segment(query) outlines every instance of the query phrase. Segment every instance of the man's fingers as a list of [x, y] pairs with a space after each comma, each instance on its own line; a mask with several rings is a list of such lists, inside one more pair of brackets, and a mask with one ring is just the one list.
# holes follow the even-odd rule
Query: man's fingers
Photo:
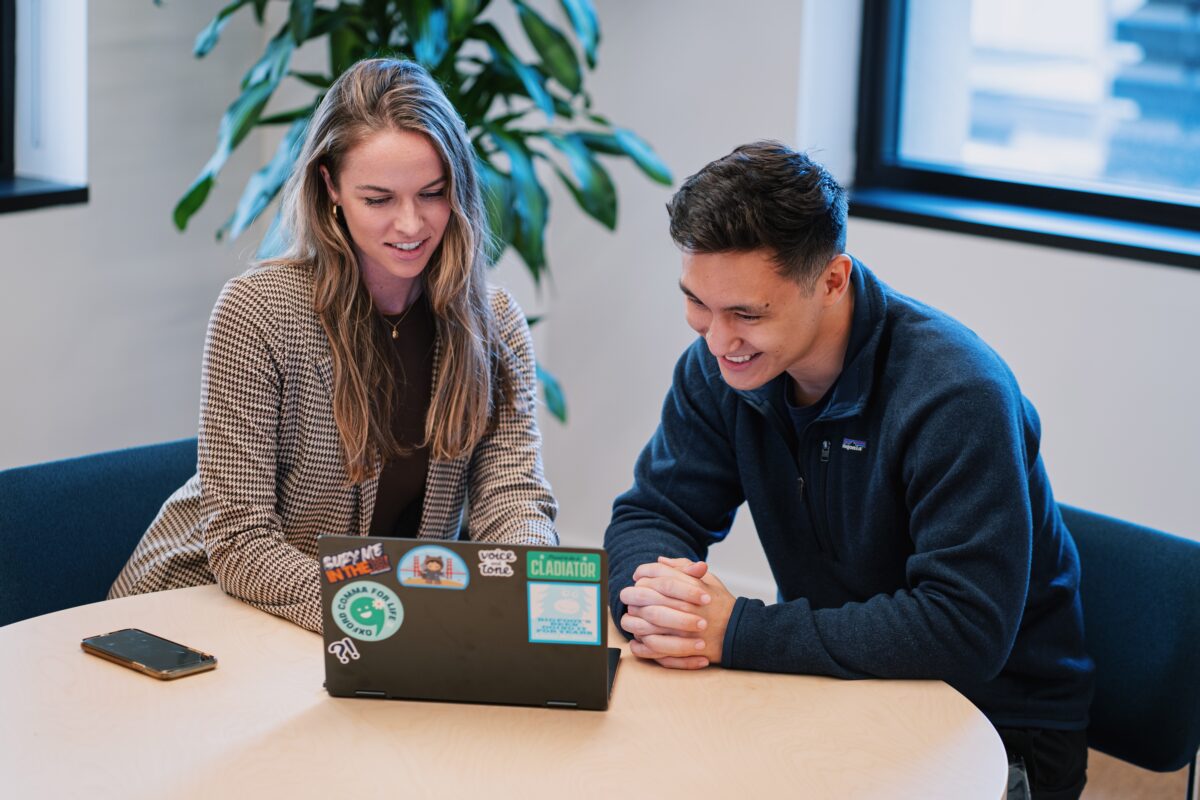
[[698, 606], [711, 602], [711, 595], [709, 589], [699, 580], [680, 577], [677, 571], [671, 575], [658, 577], [644, 577], [636, 581], [635, 586], [653, 589], [663, 596], [686, 602]]
[[666, 565], [697, 578], [701, 577], [707, 572], [708, 568], [706, 562], [696, 562], [686, 558], [671, 558], [664, 556], [660, 556], [657, 560], [658, 563]]
[[630, 641], [630, 650], [635, 655], [642, 658], [656, 659], [666, 657], [685, 657], [697, 655], [705, 646], [704, 640], [674, 635], [651, 635]]
[[706, 668], [709, 664], [709, 660], [703, 656], [689, 656], [687, 657], [667, 657], [655, 659], [658, 664], [665, 667], [675, 669], [694, 670]]
[[626, 613], [621, 617], [620, 626], [622, 629], [636, 637], [642, 637], [654, 634], [667, 634], [671, 633], [668, 629], [661, 628], [642, 618], [636, 613]]
[[632, 586], [622, 589], [619, 596], [621, 601], [627, 606], [662, 606], [672, 608], [682, 612], [690, 612], [696, 610], [696, 605], [671, 597], [664, 595], [656, 590], [645, 586]]
[[651, 605], [640, 608], [638, 616], [654, 625], [674, 631], [685, 632], [702, 631], [707, 628], [707, 621], [701, 616], [661, 605]]

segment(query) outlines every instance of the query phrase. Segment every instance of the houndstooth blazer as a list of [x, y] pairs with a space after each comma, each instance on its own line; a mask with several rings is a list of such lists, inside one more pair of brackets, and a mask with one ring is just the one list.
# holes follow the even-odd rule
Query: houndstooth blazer
[[[198, 442], [198, 472], [166, 501], [110, 590], [109, 598], [217, 582], [226, 593], [317, 632], [321, 627], [317, 538], [320, 534], [367, 535], [374, 508], [379, 475], [358, 485], [349, 484], [332, 407], [332, 359], [329, 343], [313, 307], [313, 276], [308, 268], [279, 266], [249, 271], [226, 284], [214, 309], [205, 345]], [[493, 288], [489, 296], [498, 327], [511, 350], [510, 364], [516, 390], [513, 403], [500, 409], [497, 427], [469, 454], [453, 460], [430, 460], [419, 538], [454, 539], [459, 533], [466, 500], [471, 539], [501, 543], [556, 544], [556, 503], [543, 473], [535, 412], [536, 378], [531, 338], [521, 311], [506, 290]], [[435, 347], [435, 376], [440, 364], [441, 346]]]

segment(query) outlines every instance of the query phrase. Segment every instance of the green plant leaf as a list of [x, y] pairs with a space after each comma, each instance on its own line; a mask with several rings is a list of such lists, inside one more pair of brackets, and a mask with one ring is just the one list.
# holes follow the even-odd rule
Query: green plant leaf
[[615, 128], [614, 133], [615, 138], [627, 155], [631, 157], [642, 171], [653, 180], [668, 186], [672, 184], [672, 176], [670, 170], [647, 143], [631, 130], [620, 128]]
[[448, 31], [450, 39], [456, 41], [463, 39], [468, 33], [473, 22], [480, 10], [478, 0], [445, 0], [448, 17]]
[[358, 60], [366, 55], [367, 51], [365, 43], [353, 25], [343, 25], [330, 32], [329, 39], [329, 56], [330, 74], [339, 75], [343, 73]]
[[288, 74], [292, 77], [308, 85], [321, 89], [327, 89], [332, 83], [334, 79], [329, 76], [319, 73], [289, 71]]
[[281, 210], [277, 208], [268, 229], [258, 247], [255, 255], [256, 259], [263, 260], [277, 257], [283, 254], [288, 244], [282, 222]]
[[566, 37], [558, 29], [551, 25], [537, 12], [520, 0], [514, 0], [522, 26], [541, 58], [545, 71], [561, 85], [573, 94], [579, 93], [582, 85], [582, 76], [580, 66], [574, 51]]
[[214, 179], [211, 173], [206, 168], [195, 180], [176, 205], [173, 212], [173, 220], [178, 230], [185, 230], [188, 220], [195, 214], [205, 201], [214, 183]]
[[544, 243], [544, 231], [548, 218], [548, 202], [545, 192], [537, 178], [531, 154], [523, 142], [508, 133], [488, 125], [487, 132], [509, 159], [511, 174], [511, 188], [517, 219], [515, 234], [510, 240], [534, 275], [535, 282], [540, 282], [540, 275], [545, 266]]
[[[551, 119], [555, 116], [553, 99], [544, 84], [544, 77], [539, 70], [523, 62], [515, 56], [495, 27], [490, 23], [481, 23], [472, 27], [472, 36], [485, 42], [491, 51], [496, 64], [489, 65], [491, 71], [506, 69], [516, 76], [525, 90], [525, 94]], [[486, 105], [481, 113], [486, 113]]]
[[492, 236], [489, 249], [489, 262], [495, 264], [516, 234], [516, 219], [513, 198], [509, 178], [485, 160], [480, 157], [477, 161], [482, 184], [482, 191], [488, 216], [489, 230]]
[[231, 15], [242, 7], [248, 4], [251, 0], [235, 0], [220, 10], [216, 16], [197, 36], [194, 44], [193, 53], [195, 57], [201, 58], [208, 54], [216, 44], [222, 31]]
[[417, 61], [432, 71], [439, 65], [449, 49], [448, 28], [448, 17], [444, 8], [434, 4], [433, 0], [412, 0], [413, 7], [412, 16], [409, 20], [409, 29], [413, 32], [412, 41], [412, 49]]
[[269, 0], [253, 0], [255, 15], [257, 21], [260, 26], [264, 23], [265, 11], [268, 1]]
[[235, 212], [218, 234], [218, 239], [226, 232], [234, 240], [248, 228], [277, 195], [290, 174], [301, 147], [310, 120], [307, 116], [293, 122], [279, 143], [271, 160], [248, 180]]
[[289, 23], [292, 38], [295, 45], [301, 45], [308, 39], [313, 26], [315, 6], [315, 0], [291, 0], [290, 4]]
[[226, 111], [220, 123], [217, 148], [191, 186], [176, 206], [173, 214], [174, 222], [179, 230], [184, 230], [188, 221], [204, 203], [219, 171], [224, 165], [233, 149], [241, 142], [257, 122], [275, 87], [272, 83], [259, 83], [245, 90]]
[[591, 151], [611, 155], [625, 155], [626, 151], [614, 135], [608, 133], [586, 132], [577, 132], [577, 136]]
[[320, 100], [319, 96], [314, 103], [306, 106], [266, 116], [260, 117], [256, 124], [260, 126], [268, 125], [289, 124], [301, 118], [309, 118], [315, 110], [316, 102]]
[[610, 177], [578, 135], [559, 136], [545, 133], [544, 138], [566, 156], [578, 185], [574, 185], [569, 178], [556, 167], [559, 176], [571, 191], [577, 202], [588, 214], [611, 230], [615, 229], [617, 217], [617, 199], [616, 190]]
[[291, 38], [289, 30], [286, 26], [279, 33], [270, 40], [264, 53], [251, 69], [245, 75], [242, 82], [242, 89], [247, 89], [253, 85], [269, 83], [276, 86], [287, 72], [287, 68], [296, 45]]
[[567, 408], [565, 395], [558, 380], [551, 374], [543, 368], [541, 364], [537, 362], [536, 369], [537, 377], [542, 388], [543, 397], [547, 408], [561, 423], [567, 423]]
[[591, 0], [560, 0], [562, 6], [570, 20], [577, 36], [583, 46], [588, 66], [594, 70], [596, 64], [596, 52], [600, 38], [600, 34], [597, 16]]

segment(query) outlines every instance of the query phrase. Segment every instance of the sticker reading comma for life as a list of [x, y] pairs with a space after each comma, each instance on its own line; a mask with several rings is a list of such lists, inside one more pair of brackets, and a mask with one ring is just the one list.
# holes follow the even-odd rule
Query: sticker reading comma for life
[[574, 583], [532, 582], [528, 583], [529, 637], [530, 643], [601, 645], [601, 613], [599, 586]]
[[601, 578], [601, 566], [599, 554], [564, 551], [540, 551], [532, 550], [527, 552], [527, 578], [532, 579], [567, 581], [600, 582]]
[[515, 552], [511, 550], [500, 548], [482, 549], [478, 551], [479, 565], [479, 572], [482, 577], [511, 577], [515, 574], [512, 565], [517, 559]]
[[382, 584], [371, 581], [357, 581], [343, 586], [334, 596], [332, 603], [332, 614], [335, 622], [344, 633], [359, 641], [381, 641], [393, 635], [401, 626], [404, 616], [403, 606], [394, 591]]

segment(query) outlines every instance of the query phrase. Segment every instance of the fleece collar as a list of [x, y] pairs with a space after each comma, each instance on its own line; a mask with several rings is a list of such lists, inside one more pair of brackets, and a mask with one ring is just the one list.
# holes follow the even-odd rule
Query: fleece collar
[[[887, 298], [882, 283], [858, 260], [852, 257], [851, 283], [855, 304], [851, 326], [850, 338], [841, 372], [834, 386], [829, 403], [818, 419], [823, 420], [847, 418], [861, 414], [869, 397], [876, 372], [875, 363], [886, 315]], [[785, 401], [788, 376], [786, 372], [759, 388], [735, 392], [764, 414], [776, 414], [788, 419]]]

